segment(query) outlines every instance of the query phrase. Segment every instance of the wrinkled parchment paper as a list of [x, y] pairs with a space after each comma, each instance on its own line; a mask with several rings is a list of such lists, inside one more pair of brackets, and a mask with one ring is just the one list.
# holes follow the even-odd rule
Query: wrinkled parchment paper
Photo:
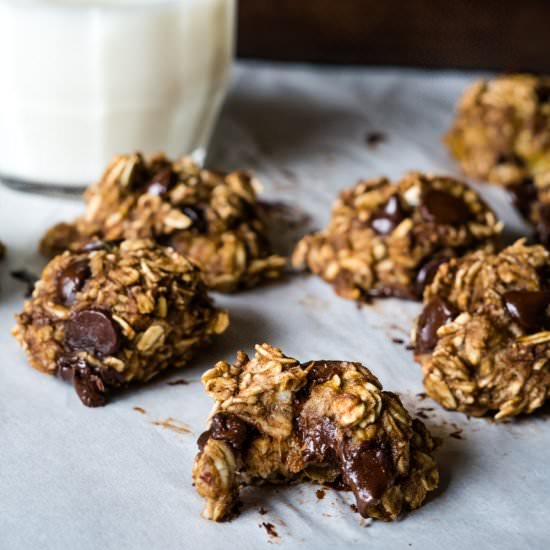
[[[356, 546], [372, 549], [543, 549], [550, 545], [550, 426], [548, 412], [501, 425], [446, 412], [430, 400], [417, 397], [422, 390], [420, 371], [405, 346], [411, 321], [420, 307], [414, 303], [386, 299], [361, 308], [334, 295], [329, 287], [314, 277], [301, 276], [241, 294], [215, 298], [232, 313], [231, 329], [200, 356], [188, 370], [170, 373], [142, 388], [125, 393], [100, 410], [84, 408], [69, 385], [30, 369], [10, 332], [14, 314], [22, 307], [24, 287], [7, 274], [18, 267], [38, 271], [44, 263], [35, 250], [40, 235], [51, 223], [70, 218], [82, 210], [78, 201], [16, 193], [0, 186], [0, 238], [8, 245], [8, 256], [0, 265], [2, 280], [0, 310], [0, 548], [55, 550], [264, 548], [270, 543], [286, 548], [340, 548]], [[344, 359], [361, 361], [377, 374], [386, 388], [401, 393], [403, 400], [443, 441], [438, 453], [441, 469], [441, 488], [421, 509], [392, 524], [362, 519], [350, 510], [351, 495], [328, 490], [320, 500], [313, 485], [245, 490], [241, 517], [229, 523], [214, 524], [200, 518], [202, 503], [191, 485], [190, 473], [198, 436], [203, 429], [212, 403], [202, 390], [199, 376], [218, 359], [232, 359], [238, 349], [251, 350], [254, 343], [268, 341], [299, 359]], [[209, 164], [221, 169], [244, 168], [256, 171], [264, 183], [266, 197], [290, 206], [272, 209], [280, 246], [328, 220], [330, 205], [338, 190], [361, 178], [384, 174], [394, 178], [411, 169], [457, 174], [439, 139], [451, 119], [453, 106], [463, 88], [479, 74], [244, 64], [237, 66], [234, 81], [214, 136]], [[481, 185], [480, 190], [506, 222], [509, 239], [526, 230], [499, 189]]]

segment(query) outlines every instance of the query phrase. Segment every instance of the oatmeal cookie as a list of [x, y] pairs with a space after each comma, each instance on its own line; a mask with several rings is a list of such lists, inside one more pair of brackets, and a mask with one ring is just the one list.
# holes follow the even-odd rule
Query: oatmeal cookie
[[550, 77], [521, 74], [513, 74], [476, 82], [467, 89], [458, 104], [455, 121], [443, 140], [466, 174], [472, 177], [505, 185], [516, 183], [531, 179], [550, 170]]
[[477, 416], [492, 413], [498, 421], [522, 413], [531, 413], [544, 403], [550, 391], [550, 255], [542, 245], [527, 246], [523, 239], [497, 254], [478, 251], [460, 259], [454, 259], [440, 267], [433, 281], [424, 291], [424, 309], [415, 324], [412, 335], [416, 358], [422, 367], [426, 392], [446, 408]]
[[261, 280], [280, 277], [285, 265], [284, 258], [271, 254], [264, 224], [259, 214], [256, 197], [256, 181], [244, 172], [220, 173], [201, 169], [186, 156], [172, 162], [160, 155], [147, 160], [138, 154], [115, 157], [98, 183], [91, 186], [85, 194], [86, 212], [72, 223], [61, 223], [51, 228], [42, 239], [40, 250], [49, 257], [69, 248], [77, 249], [95, 238], [110, 240], [151, 238], [164, 245], [168, 245], [195, 261], [202, 269], [205, 282], [209, 288], [225, 292], [257, 285]]
[[326, 229], [307, 236], [298, 243], [292, 258], [294, 267], [300, 269], [307, 268], [331, 284], [337, 294], [349, 299], [362, 300], [379, 296], [394, 296], [406, 298], [420, 298], [424, 287], [432, 278], [439, 265], [450, 258], [478, 248], [491, 250], [502, 225], [476, 192], [465, 184], [452, 178], [409, 173], [394, 185], [386, 177], [363, 181], [341, 193], [333, 208], [331, 221]]
[[126, 240], [118, 246], [95, 244], [77, 252], [67, 251], [57, 256], [47, 265], [35, 287], [32, 297], [18, 316], [14, 334], [26, 352], [32, 367], [49, 374], [53, 374], [71, 382], [83, 403], [88, 406], [105, 405], [110, 393], [132, 382], [145, 382], [167, 367], [183, 367], [199, 348], [213, 335], [224, 331], [228, 323], [227, 312], [215, 309], [202, 282], [198, 267], [172, 249], [161, 247], [148, 240]]
[[207, 502], [202, 516], [219, 522], [231, 515], [242, 487], [265, 482], [287, 483], [306, 480], [322, 483], [333, 483], [354, 493], [360, 515], [393, 521], [403, 510], [419, 508], [428, 493], [437, 487], [439, 475], [433, 456], [434, 442], [421, 421], [411, 419], [397, 395], [383, 390], [381, 384], [371, 372], [360, 364], [343, 361], [313, 361], [301, 364], [270, 345], [257, 345], [255, 357], [251, 359], [243, 352], [239, 352], [235, 364], [220, 362], [201, 377], [206, 391], [216, 402], [211, 415], [209, 429], [199, 437], [199, 451], [193, 467], [193, 481], [198, 492]]
[[533, 224], [538, 240], [546, 246], [550, 246], [550, 77], [517, 74], [501, 76], [487, 81], [478, 81], [468, 88], [459, 102], [454, 123], [444, 138], [445, 142], [465, 173], [472, 177], [504, 185], [509, 192], [515, 205], [523, 216]]

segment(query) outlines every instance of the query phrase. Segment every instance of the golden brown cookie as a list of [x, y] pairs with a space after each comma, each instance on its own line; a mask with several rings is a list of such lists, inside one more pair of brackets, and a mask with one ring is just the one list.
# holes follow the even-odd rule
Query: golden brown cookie
[[480, 251], [459, 259], [454, 259], [440, 267], [433, 281], [424, 291], [424, 308], [415, 325], [412, 339], [415, 346], [415, 355], [423, 370], [425, 387], [428, 394], [447, 408], [478, 416], [490, 413], [498, 420], [524, 413], [532, 413], [544, 403], [550, 393], [550, 254], [540, 245], [528, 246], [521, 240], [496, 255]]
[[69, 380], [86, 406], [99, 406], [105, 404], [111, 392], [134, 382], [147, 381], [164, 369], [185, 366], [198, 348], [206, 343], [212, 335], [223, 332], [229, 323], [226, 312], [215, 309], [202, 282], [198, 268], [188, 260], [171, 249], [161, 247], [148, 240], [126, 240], [118, 246], [97, 244], [77, 252], [66, 252], [55, 257], [45, 268], [22, 312], [18, 315], [14, 334], [26, 352], [33, 368]]
[[502, 226], [492, 211], [475, 191], [462, 182], [446, 177], [409, 173], [394, 185], [384, 177], [360, 182], [355, 186], [342, 192], [334, 205], [329, 225], [322, 231], [306, 236], [297, 245], [292, 259], [294, 267], [301, 269], [306, 268], [332, 285], [337, 294], [353, 300], [367, 300], [372, 297], [396, 296], [406, 298], [420, 298], [425, 285], [430, 281], [439, 265], [450, 258], [478, 248], [491, 250]]
[[42, 239], [40, 250], [49, 257], [69, 248], [77, 249], [84, 244], [94, 240], [154, 239], [161, 244], [170, 246], [190, 258], [200, 266], [207, 286], [216, 290], [226, 292], [257, 285], [260, 281], [279, 277], [286, 263], [284, 258], [272, 254], [257, 204], [255, 180], [244, 172], [219, 173], [200, 169], [191, 159], [184, 157], [172, 162], [160, 155], [147, 160], [139, 154], [116, 156], [100, 180], [89, 188], [85, 194], [86, 212], [72, 223], [61, 223], [51, 228]]

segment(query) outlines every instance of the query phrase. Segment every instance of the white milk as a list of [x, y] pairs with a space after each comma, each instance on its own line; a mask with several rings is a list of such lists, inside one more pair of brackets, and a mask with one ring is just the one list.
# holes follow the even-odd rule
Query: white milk
[[225, 91], [234, 48], [235, 0], [0, 0], [0, 176], [66, 186], [82, 186], [96, 180], [114, 154], [139, 150], [149, 153], [163, 151], [172, 156], [194, 151], [197, 157], [203, 155]]

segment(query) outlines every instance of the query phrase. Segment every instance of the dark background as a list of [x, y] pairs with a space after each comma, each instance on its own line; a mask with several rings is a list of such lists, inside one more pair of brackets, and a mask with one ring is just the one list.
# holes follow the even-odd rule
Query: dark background
[[509, 71], [522, 70], [550, 72], [550, 0], [354, 0], [239, 0], [239, 23], [238, 52], [241, 57], [299, 61], [380, 65], [493, 69]]

